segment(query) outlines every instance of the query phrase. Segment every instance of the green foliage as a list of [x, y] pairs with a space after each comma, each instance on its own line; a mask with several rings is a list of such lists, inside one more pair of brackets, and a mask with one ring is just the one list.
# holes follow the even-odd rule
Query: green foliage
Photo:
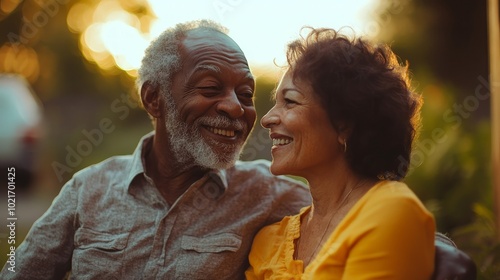
[[427, 72], [417, 72], [415, 78], [421, 86], [419, 90], [424, 98], [424, 105], [422, 109], [423, 128], [412, 155], [409, 175], [406, 181], [426, 204], [436, 217], [438, 229], [443, 232], [450, 232], [456, 227], [470, 223], [474, 217], [472, 206], [477, 201], [492, 208], [491, 169], [491, 130], [489, 120], [481, 120], [472, 122], [472, 118], [477, 111], [489, 106], [488, 101], [477, 99], [477, 106], [464, 106], [464, 100], [470, 100], [476, 96], [471, 95], [462, 99], [456, 97], [457, 88], [445, 85], [431, 78]]
[[498, 238], [499, 233], [495, 226], [494, 214], [492, 212], [489, 208], [481, 204], [474, 204], [473, 208], [475, 215], [473, 222], [467, 225], [455, 229], [452, 234], [452, 237], [459, 247], [467, 252], [475, 262], [478, 268], [478, 279], [498, 279], [500, 275], [500, 242]]
[[479, 268], [479, 279], [500, 279], [499, 243], [496, 238], [499, 234], [495, 228], [492, 211], [493, 207], [491, 144], [490, 101], [487, 97], [487, 86], [483, 77], [488, 77], [487, 37], [486, 2], [459, 2], [451, 0], [436, 1], [420, 0], [382, 0], [387, 8], [380, 13], [379, 21], [381, 26], [378, 38], [390, 43], [393, 49], [403, 60], [408, 60], [419, 92], [423, 94], [425, 102], [422, 112], [423, 129], [412, 158], [411, 173], [406, 180], [409, 186], [413, 189], [435, 216], [438, 231], [452, 234], [459, 248], [471, 256]]
[[[500, 246], [492, 212], [493, 206], [491, 147], [491, 125], [489, 120], [473, 120], [477, 112], [489, 106], [489, 100], [479, 100], [473, 93], [461, 99], [457, 93], [457, 87], [444, 85], [432, 78], [430, 72], [416, 72], [415, 79], [419, 82], [425, 102], [422, 111], [423, 129], [415, 147], [411, 164], [411, 173], [406, 180], [408, 184], [425, 203], [427, 207], [435, 215], [438, 231], [451, 234], [458, 247], [470, 256], [478, 267], [478, 279], [497, 279], [500, 274]], [[472, 100], [476, 98], [477, 106], [467, 106], [466, 100]]]

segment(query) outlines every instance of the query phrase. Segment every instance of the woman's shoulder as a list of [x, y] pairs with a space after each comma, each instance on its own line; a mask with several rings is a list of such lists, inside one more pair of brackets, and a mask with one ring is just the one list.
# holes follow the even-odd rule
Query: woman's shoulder
[[381, 181], [372, 187], [368, 193], [371, 199], [378, 198], [383, 198], [384, 200], [391, 199], [402, 199], [404, 198], [412, 200], [419, 200], [416, 194], [412, 191], [408, 185], [403, 182], [397, 181]]
[[397, 181], [382, 181], [375, 185], [367, 194], [364, 200], [363, 208], [372, 210], [380, 214], [385, 213], [384, 217], [393, 216], [415, 215], [420, 216], [432, 216], [420, 199], [405, 183]]

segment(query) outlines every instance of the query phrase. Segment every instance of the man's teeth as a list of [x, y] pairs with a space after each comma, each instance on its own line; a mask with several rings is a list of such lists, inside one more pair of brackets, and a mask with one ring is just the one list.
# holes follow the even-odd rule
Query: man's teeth
[[231, 137], [235, 135], [235, 131], [233, 130], [228, 130], [216, 128], [210, 127], [209, 130], [215, 134]]
[[284, 145], [288, 144], [293, 141], [289, 139], [283, 139], [273, 138], [273, 145]]

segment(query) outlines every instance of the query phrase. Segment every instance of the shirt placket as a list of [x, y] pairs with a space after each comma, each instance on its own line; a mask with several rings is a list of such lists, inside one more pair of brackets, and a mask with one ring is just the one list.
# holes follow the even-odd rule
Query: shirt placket
[[171, 211], [172, 209], [166, 213], [158, 212], [157, 219], [157, 226], [153, 242], [152, 250], [146, 269], [145, 275], [149, 275], [154, 276], [150, 279], [161, 279], [157, 276], [159, 276], [164, 267], [167, 251], [167, 247], [166, 247], [177, 217], [177, 211]]
[[[175, 252], [170, 252], [176, 248], [168, 248], [167, 245], [172, 236], [175, 225], [181, 212], [182, 206], [192, 200], [194, 195], [203, 184], [207, 181], [208, 177], [206, 176], [191, 185], [185, 193], [179, 197], [175, 203], [170, 208], [166, 205], [160, 206], [163, 209], [159, 209], [156, 222], [157, 226], [154, 238], [151, 254], [145, 270], [145, 275], [152, 275], [151, 279], [168, 279], [169, 275], [175, 273], [175, 271], [166, 271], [166, 261], [175, 261]], [[165, 209], [168, 209], [165, 214]]]

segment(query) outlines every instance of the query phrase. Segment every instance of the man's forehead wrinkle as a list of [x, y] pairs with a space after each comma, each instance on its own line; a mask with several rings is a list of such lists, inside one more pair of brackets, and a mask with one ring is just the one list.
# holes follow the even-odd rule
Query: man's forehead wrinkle
[[183, 41], [184, 48], [188, 50], [192, 50], [207, 51], [207, 49], [211, 49], [219, 51], [237, 54], [241, 55], [246, 61], [246, 59], [241, 49], [238, 44], [227, 35], [216, 31], [208, 30], [200, 30], [196, 29], [188, 32], [185, 37]]
[[183, 63], [186, 67], [192, 67], [191, 74], [200, 71], [210, 71], [219, 73], [222, 71], [222, 67], [226, 67], [231, 66], [234, 70], [238, 69], [238, 71], [244, 71], [246, 76], [254, 77], [251, 74], [250, 68], [246, 60], [246, 58], [242, 53], [226, 52], [220, 52], [211, 48], [207, 47], [203, 47], [195, 50], [188, 50], [184, 49], [183, 52], [184, 56]]
[[240, 64], [240, 63], [245, 65], [245, 68], [249, 68], [246, 58], [240, 49], [235, 49], [227, 46], [227, 45], [219, 43], [215, 44], [212, 42], [207, 44], [207, 43], [198, 42], [194, 44], [188, 40], [183, 42], [181, 49], [181, 59], [184, 63], [191, 64], [192, 66], [199, 65], [216, 65], [222, 62], [229, 63], [233, 65]]
[[187, 32], [185, 38], [184, 36], [184, 40], [192, 40], [219, 41], [224, 42], [229, 45], [239, 48], [238, 44], [229, 36], [226, 34], [217, 31], [211, 30], [199, 29], [195, 29]]
[[182, 64], [184, 69], [187, 70], [184, 77], [186, 83], [195, 74], [205, 72], [219, 74], [227, 67], [231, 67], [232, 71], [238, 71], [240, 78], [254, 81], [255, 82], [246, 58], [244, 54], [237, 44], [227, 35], [216, 31], [208, 30], [199, 30], [195, 29], [188, 32], [182, 42], [180, 47]]
[[216, 58], [220, 57], [222, 58], [226, 57], [228, 58], [242, 60], [246, 62], [246, 58], [241, 50], [233, 48], [225, 44], [220, 43], [216, 42], [199, 42], [191, 44], [189, 42], [185, 42], [183, 49], [190, 56], [209, 59], [212, 58]]
[[[185, 83], [186, 83], [191, 79], [189, 78], [199, 74], [203, 75], [204, 73], [217, 75], [222, 73], [222, 69], [215, 65], [207, 64], [202, 64], [197, 66], [196, 66], [191, 73], [191, 74], [186, 76], [185, 79]], [[241, 79], [247, 82], [252, 82], [253, 86], [255, 86], [255, 80], [252, 73], [251, 73], [250, 69], [247, 68], [242, 71], [239, 75]]]

